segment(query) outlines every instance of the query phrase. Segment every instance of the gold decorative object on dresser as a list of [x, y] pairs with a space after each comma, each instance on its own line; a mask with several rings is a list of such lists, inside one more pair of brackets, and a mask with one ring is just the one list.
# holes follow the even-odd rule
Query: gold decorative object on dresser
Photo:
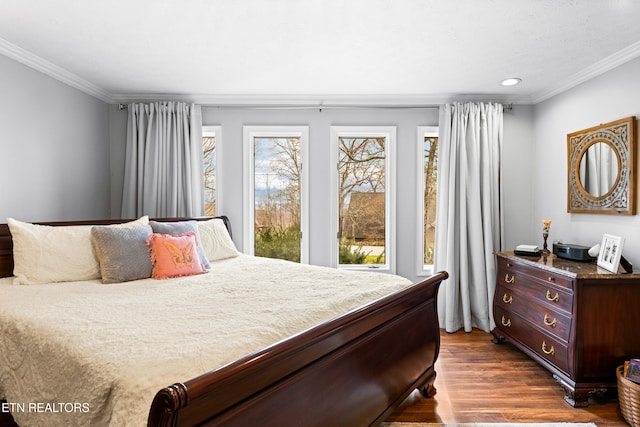
[[517, 256], [511, 251], [497, 252], [497, 278], [493, 311], [497, 327], [492, 331], [495, 343], [501, 343], [506, 339], [550, 371], [565, 391], [565, 401], [574, 407], [587, 406], [589, 397], [599, 397], [609, 393], [613, 396], [617, 385], [616, 368], [630, 358], [640, 356], [640, 339], [637, 334], [640, 323], [640, 273], [620, 274], [610, 273], [597, 267], [595, 263], [570, 261], [553, 255], [534, 257]]

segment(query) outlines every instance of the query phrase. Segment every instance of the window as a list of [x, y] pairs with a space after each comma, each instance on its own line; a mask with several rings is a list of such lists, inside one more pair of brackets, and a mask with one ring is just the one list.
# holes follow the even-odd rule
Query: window
[[419, 189], [418, 200], [420, 200], [420, 205], [418, 222], [421, 238], [419, 244], [418, 255], [419, 253], [418, 265], [422, 267], [418, 274], [432, 274], [434, 256], [436, 200], [437, 182], [438, 158], [437, 154], [438, 148], [438, 127], [418, 127], [418, 170], [420, 171], [421, 183], [418, 187]]
[[337, 164], [337, 172], [334, 184], [334, 218], [333, 225], [337, 239], [334, 259], [338, 267], [347, 268], [375, 268], [395, 272], [394, 252], [395, 226], [395, 127], [331, 127], [332, 148]]
[[217, 192], [217, 177], [216, 173], [217, 169], [217, 147], [220, 137], [220, 126], [204, 126], [202, 134], [203, 158], [204, 186], [204, 214], [207, 216], [214, 216], [218, 213]]
[[244, 252], [259, 256], [284, 259], [297, 262], [308, 262], [307, 202], [306, 177], [306, 156], [308, 141], [308, 128], [300, 126], [244, 126], [245, 166], [245, 204], [244, 213], [245, 224], [253, 224], [253, 230], [245, 230]]

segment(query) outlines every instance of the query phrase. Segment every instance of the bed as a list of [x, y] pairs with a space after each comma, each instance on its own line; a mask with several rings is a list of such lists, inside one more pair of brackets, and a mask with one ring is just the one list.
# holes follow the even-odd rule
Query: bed
[[[0, 366], [0, 421], [7, 420], [9, 410], [18, 424], [46, 423], [50, 425], [96, 424], [114, 425], [186, 426], [203, 425], [245, 426], [250, 425], [357, 426], [378, 425], [417, 387], [426, 396], [434, 395], [435, 363], [439, 349], [439, 330], [436, 313], [436, 296], [440, 282], [448, 277], [443, 271], [415, 285], [396, 276], [329, 269], [241, 255], [212, 260], [206, 273], [166, 280], [147, 278], [106, 285], [98, 279], [30, 285], [14, 285], [14, 247], [8, 224], [0, 224], [0, 283], [0, 333], [5, 333]], [[131, 224], [131, 220], [40, 223], [44, 227], [101, 227]], [[231, 229], [227, 217], [209, 218], [177, 218], [157, 220], [164, 224], [192, 222], [222, 225], [230, 241]], [[32, 323], [45, 324], [45, 338], [38, 336], [35, 349], [24, 350]], [[210, 311], [232, 322], [223, 327], [209, 320]], [[267, 302], [273, 295], [260, 296], [264, 289], [277, 294], [275, 306]], [[330, 288], [330, 282], [341, 283], [345, 295]], [[234, 307], [249, 317], [235, 320]], [[317, 300], [315, 304], [299, 305], [301, 299]], [[17, 326], [10, 326], [12, 316], [21, 319]], [[223, 296], [225, 286], [231, 290], [231, 296]], [[61, 354], [62, 362], [56, 362], [53, 354]], [[293, 294], [299, 294], [296, 300], [286, 301]], [[335, 296], [348, 302], [334, 303]], [[289, 325], [289, 318], [295, 318], [297, 323]], [[306, 284], [297, 283], [304, 276]]]

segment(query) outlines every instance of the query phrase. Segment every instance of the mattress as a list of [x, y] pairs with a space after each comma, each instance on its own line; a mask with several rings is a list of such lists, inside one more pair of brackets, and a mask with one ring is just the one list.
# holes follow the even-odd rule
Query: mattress
[[10, 409], [16, 421], [23, 426], [146, 426], [150, 405], [157, 391], [166, 386], [193, 378], [410, 285], [408, 279], [381, 273], [340, 270], [243, 255], [237, 257], [213, 262], [207, 274], [164, 280], [147, 279], [106, 285], [97, 280], [36, 285], [13, 285], [11, 278], [0, 279], [0, 397], [8, 401], [3, 409]]

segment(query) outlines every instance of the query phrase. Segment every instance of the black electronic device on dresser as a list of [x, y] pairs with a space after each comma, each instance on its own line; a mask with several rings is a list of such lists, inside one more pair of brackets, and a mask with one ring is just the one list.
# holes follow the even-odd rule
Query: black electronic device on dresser
[[506, 339], [550, 371], [565, 391], [565, 401], [575, 407], [588, 406], [588, 398], [612, 394], [617, 387], [616, 368], [626, 360], [640, 355], [640, 340], [637, 336], [637, 329], [640, 324], [640, 273], [622, 274], [610, 273], [598, 268], [596, 263], [578, 262], [560, 258], [553, 254], [536, 258], [516, 256], [512, 251], [497, 252], [497, 278], [493, 309], [496, 328], [492, 331], [496, 344]]
[[576, 261], [589, 262], [595, 259], [589, 253], [590, 247], [575, 244], [567, 243], [553, 243], [553, 253], [558, 256], [558, 257]]

